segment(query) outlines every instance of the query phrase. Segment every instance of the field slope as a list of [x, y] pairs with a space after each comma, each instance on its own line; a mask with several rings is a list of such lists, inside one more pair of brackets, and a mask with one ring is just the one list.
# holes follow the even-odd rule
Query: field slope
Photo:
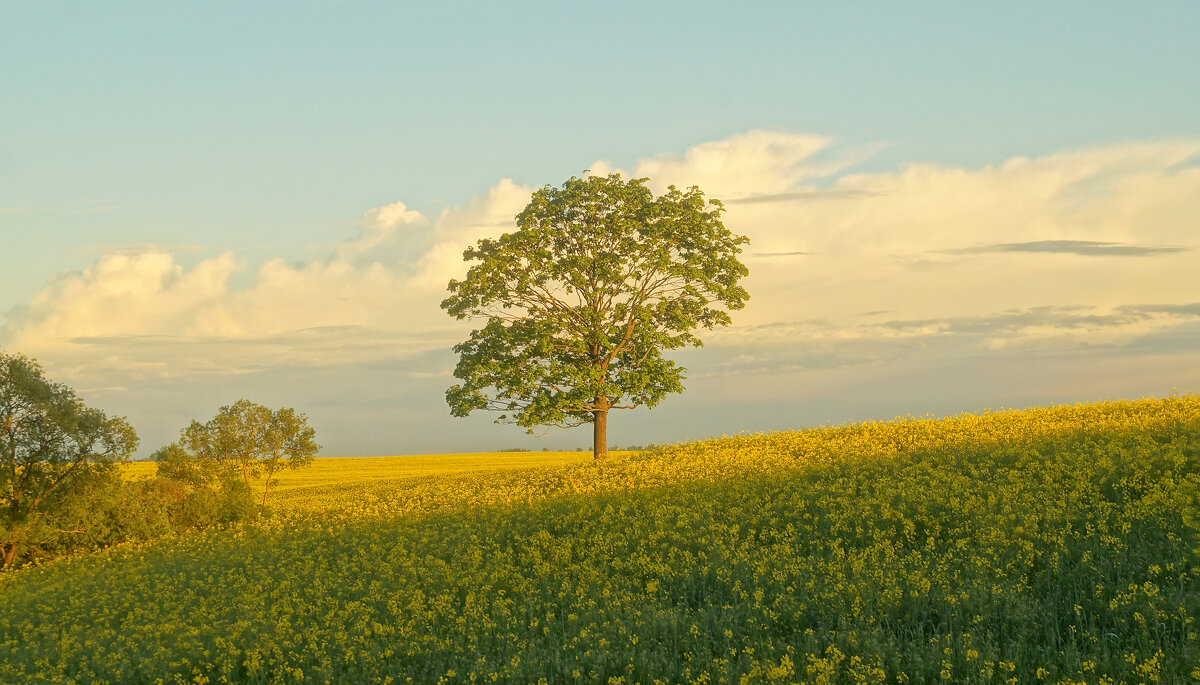
[[126, 547], [0, 576], [0, 682], [585, 682], [1030, 683], [1189, 682], [1200, 675], [1200, 397], [1176, 397], [849, 426], [714, 440], [615, 458], [609, 462], [356, 481], [352, 470], [326, 488], [279, 500], [271, 516], [255, 525]]

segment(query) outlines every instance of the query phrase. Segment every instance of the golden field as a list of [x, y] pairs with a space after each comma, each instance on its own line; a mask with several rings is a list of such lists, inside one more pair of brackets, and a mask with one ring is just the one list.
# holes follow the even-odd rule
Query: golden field
[[504, 453], [486, 457], [323, 460], [310, 472], [286, 472], [269, 514], [253, 524], [132, 545], [0, 576], [0, 680], [7, 682], [285, 682], [920, 683], [1182, 683], [1200, 679], [1200, 397], [1185, 396], [862, 424], [700, 441], [591, 464], [590, 454]]
[[[371, 497], [411, 479], [536, 467], [549, 467], [584, 464], [592, 461], [591, 452], [567, 451], [535, 452], [531, 451], [330, 458], [316, 458], [310, 467], [299, 470], [286, 470], [272, 477], [269, 501], [273, 508], [285, 511], [305, 511], [337, 509], [353, 498]], [[151, 460], [122, 464], [126, 479], [147, 478], [155, 475], [156, 465]], [[257, 488], [263, 487], [263, 478], [252, 481]], [[625, 452], [611, 452], [616, 457]]]

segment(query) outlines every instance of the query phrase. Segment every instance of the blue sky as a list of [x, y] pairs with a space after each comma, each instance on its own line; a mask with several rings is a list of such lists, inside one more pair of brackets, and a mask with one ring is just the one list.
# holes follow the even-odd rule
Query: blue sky
[[[309, 411], [332, 454], [485, 449], [527, 439], [483, 420], [451, 421], [440, 398], [456, 328], [438, 318], [431, 260], [481, 236], [469, 217], [511, 218], [531, 189], [600, 166], [660, 175], [666, 182], [697, 183], [721, 199], [850, 188], [861, 201], [747, 204], [726, 219], [769, 251], [812, 251], [802, 265], [753, 264], [755, 307], [712, 350], [689, 357], [694, 389], [647, 416], [613, 419], [614, 442], [649, 442], [905, 413], [1200, 390], [1200, 379], [1179, 361], [1196, 352], [1197, 240], [1200, 201], [1191, 195], [1200, 129], [1200, 6], [1195, 3], [761, 3], [737, 6], [696, 3], [126, 3], [4, 2], [0, 13], [0, 343], [36, 356], [95, 404], [128, 415], [152, 449], [184, 424], [244, 395]], [[797, 392], [737, 371], [746, 398], [718, 404], [694, 393], [741, 392], [714, 370], [744, 357], [768, 379], [793, 368]], [[271, 276], [316, 293], [340, 289], [337, 312], [271, 290]], [[312, 350], [368, 337], [378, 334], [377, 346], [340, 365]], [[1011, 356], [1009, 309], [1022, 313], [1021, 354]], [[174, 273], [207, 299], [163, 292]], [[584, 445], [587, 436], [554, 433], [536, 445]], [[255, 307], [299, 312], [267, 323], [245, 313]], [[761, 332], [787, 324], [797, 344], [785, 345]], [[1031, 384], [1015, 384], [1017, 359], [1033, 368]], [[851, 317], [890, 311], [869, 331]], [[889, 246], [887, 253], [851, 254], [864, 241]], [[249, 351], [273, 335], [273, 352], [260, 359]], [[1108, 244], [1124, 254], [1087, 252], [1087, 242]], [[848, 362], [848, 350], [868, 339], [875, 345]], [[972, 315], [992, 336], [962, 328]], [[813, 340], [856, 340], [816, 350]], [[394, 382], [371, 388], [385, 366]]]

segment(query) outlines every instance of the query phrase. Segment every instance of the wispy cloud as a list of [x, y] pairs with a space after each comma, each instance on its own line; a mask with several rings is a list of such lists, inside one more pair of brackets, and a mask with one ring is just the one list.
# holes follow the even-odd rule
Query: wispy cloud
[[775, 257], [782, 257], [803, 256], [813, 254], [805, 251], [787, 251], [785, 252], [751, 252], [749, 256], [766, 258]]
[[979, 359], [1032, 355], [1067, 357], [1135, 351], [1141, 354], [1169, 354], [1179, 352], [1200, 352], [1200, 303], [1172, 306], [1133, 304], [1107, 308], [1082, 305], [1039, 307], [966, 316], [892, 319], [867, 323], [858, 317], [842, 321], [823, 319], [785, 321], [714, 332], [707, 350], [717, 356], [696, 372], [700, 374], [774, 373], [896, 363], [902, 360], [937, 360], [948, 363], [957, 359]]
[[1020, 253], [1070, 254], [1084, 256], [1147, 256], [1191, 251], [1191, 248], [1179, 246], [1151, 246], [1109, 242], [1082, 240], [1039, 240], [1019, 243], [1001, 243], [948, 250], [943, 252], [959, 254]]
[[38, 206], [16, 207], [0, 207], [0, 215], [60, 214], [82, 215], [112, 212], [124, 209], [122, 205], [104, 204], [102, 205], [93, 205], [72, 207], [62, 206]]
[[1118, 311], [1127, 311], [1138, 314], [1165, 314], [1200, 317], [1200, 302], [1195, 303], [1175, 305], [1165, 304], [1155, 304], [1127, 305], [1118, 307]]
[[882, 193], [859, 189], [814, 189], [739, 197], [723, 200], [725, 204], [733, 205], [744, 204], [762, 204], [820, 200], [855, 200], [881, 196]]
[[160, 252], [174, 254], [193, 254], [202, 252], [206, 249], [203, 245], [178, 243], [174, 244], [132, 243], [130, 244], [104, 244], [77, 246], [69, 248], [71, 252], [78, 255], [97, 258], [107, 255], [136, 255], [151, 252]]

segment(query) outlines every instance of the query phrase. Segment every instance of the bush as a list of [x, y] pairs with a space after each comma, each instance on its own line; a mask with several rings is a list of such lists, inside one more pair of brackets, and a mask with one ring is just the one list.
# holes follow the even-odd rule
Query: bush
[[165, 478], [159, 478], [162, 487], [170, 490], [172, 494], [168, 509], [173, 528], [178, 531], [200, 529], [255, 518], [262, 509], [254, 500], [251, 490], [241, 482], [231, 482], [228, 487], [216, 489], [206, 486], [193, 487]]
[[67, 503], [50, 514], [38, 518], [27, 527], [25, 541], [13, 562], [14, 567], [51, 560], [57, 557], [87, 553], [125, 542], [149, 540], [172, 534], [254, 519], [263, 511], [249, 488], [239, 481], [222, 488], [196, 487], [169, 478], [159, 477], [125, 482], [118, 471], [94, 473], [88, 480], [74, 483], [65, 493]]
[[51, 559], [55, 557], [92, 551], [128, 541], [153, 539], [170, 533], [174, 530], [165, 498], [153, 481], [124, 482], [118, 472], [99, 472], [83, 481], [76, 481], [65, 493], [65, 503], [47, 515], [37, 518], [27, 529], [27, 538], [14, 562], [14, 566]]

